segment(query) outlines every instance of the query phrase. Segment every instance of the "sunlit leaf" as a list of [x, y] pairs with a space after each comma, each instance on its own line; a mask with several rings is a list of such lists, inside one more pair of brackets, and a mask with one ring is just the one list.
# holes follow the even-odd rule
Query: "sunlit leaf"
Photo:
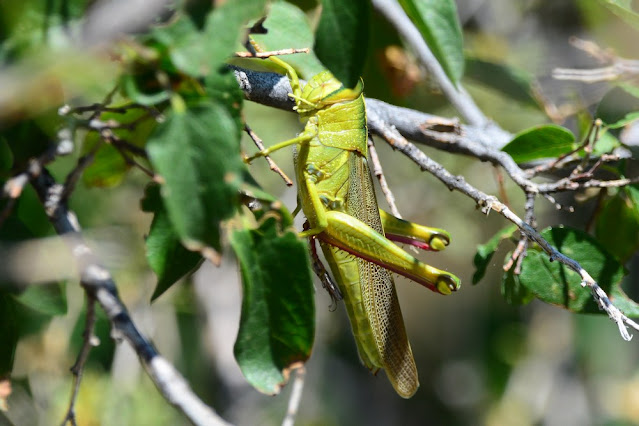
[[164, 181], [161, 193], [170, 220], [182, 243], [189, 249], [201, 251], [209, 255], [208, 247], [220, 251], [220, 222], [233, 214], [237, 207], [237, 199], [241, 176], [244, 166], [239, 154], [239, 130], [235, 121], [225, 108], [216, 103], [200, 103], [183, 111], [169, 111], [166, 115], [166, 120], [157, 127], [148, 143], [147, 149], [152, 163]]
[[461, 78], [464, 72], [463, 40], [460, 25], [458, 21], [456, 3], [452, 0], [400, 0], [399, 2], [422, 36], [452, 82], [457, 84]]
[[314, 336], [314, 294], [306, 246], [293, 231], [281, 231], [277, 219], [272, 217], [263, 222], [258, 230], [236, 230], [231, 236], [231, 243], [240, 264], [243, 286], [242, 312], [239, 331], [234, 350], [236, 358], [245, 377], [258, 390], [267, 394], [276, 394], [286, 382], [291, 368], [309, 358]]
[[[283, 49], [304, 48], [312, 49], [314, 45], [314, 38], [307, 18], [303, 11], [287, 2], [274, 2], [269, 6], [267, 18], [262, 25], [267, 29], [267, 34], [254, 34], [252, 37], [263, 52]], [[298, 54], [282, 56], [281, 59], [290, 64], [299, 71], [301, 76], [307, 79], [324, 70], [324, 66], [312, 51], [307, 54]]]
[[[519, 278], [522, 285], [529, 289], [535, 296], [545, 302], [559, 306], [574, 312], [583, 313], [603, 313], [595, 302], [589, 289], [581, 286], [581, 276], [558, 261], [551, 262], [547, 255], [537, 250], [529, 249], [526, 257], [522, 263], [522, 272]], [[584, 232], [576, 229], [560, 227], [556, 228], [548, 228], [540, 234], [563, 254], [575, 260], [596, 280], [599, 285], [620, 308], [622, 303], [626, 314], [630, 316], [639, 316], [639, 306], [627, 297], [619, 286], [625, 272], [623, 266], [596, 240]]]
[[332, 72], [335, 77], [347, 87], [355, 87], [361, 76], [366, 58], [369, 35], [369, 9], [367, 0], [322, 0], [322, 13], [315, 37], [315, 52], [324, 65]]
[[560, 126], [550, 124], [537, 126], [527, 129], [518, 133], [502, 150], [512, 156], [513, 160], [518, 163], [522, 163], [538, 159], [548, 158], [552, 158], [569, 152], [575, 148], [575, 135], [569, 130]]

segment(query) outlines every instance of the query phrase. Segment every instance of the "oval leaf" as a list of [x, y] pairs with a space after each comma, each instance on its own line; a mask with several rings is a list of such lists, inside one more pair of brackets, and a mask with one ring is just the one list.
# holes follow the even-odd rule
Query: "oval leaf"
[[639, 29], [639, 14], [632, 9], [632, 2], [629, 0], [598, 0], [601, 2], [609, 9], [615, 14], [621, 18], [636, 29]]
[[634, 192], [637, 197], [639, 190], [633, 187], [622, 188], [614, 197], [607, 201], [601, 210], [596, 222], [595, 234], [599, 242], [617, 258], [621, 262], [626, 262], [639, 246], [639, 212], [638, 207], [633, 201], [634, 197], [629, 194]]
[[322, 0], [322, 13], [315, 37], [315, 45], [314, 49], [318, 57], [322, 62], [334, 75], [340, 81], [347, 87], [353, 88], [359, 81], [366, 58], [369, 30], [369, 9], [367, 0]]
[[[593, 238], [584, 232], [576, 229], [559, 227], [545, 229], [541, 235], [562, 253], [577, 261], [597, 282], [602, 289], [607, 292], [613, 302], [619, 307], [623, 305], [625, 314], [629, 316], [639, 316], [639, 306], [627, 297], [619, 287], [624, 274], [624, 268], [604, 247]], [[522, 263], [522, 272], [519, 277], [521, 284], [530, 290], [537, 298], [548, 303], [560, 306], [571, 311], [581, 313], [602, 313], [593, 298], [589, 289], [581, 286], [581, 277], [575, 272], [558, 262], [551, 262], [546, 254], [539, 251], [529, 249], [527, 256]]]
[[463, 39], [458, 19], [456, 6], [454, 0], [400, 0], [399, 3], [420, 32], [422, 36], [452, 82], [456, 85], [463, 75], [464, 71]]
[[477, 284], [484, 276], [488, 265], [499, 245], [502, 240], [510, 237], [517, 229], [516, 225], [511, 225], [497, 232], [486, 244], [480, 245], [477, 247], [477, 251], [473, 261], [476, 270], [472, 278], [472, 283]]
[[167, 290], [177, 281], [198, 266], [204, 260], [199, 253], [187, 250], [182, 244], [170, 221], [161, 199], [159, 185], [151, 184], [146, 188], [145, 197], [141, 202], [143, 211], [155, 213], [146, 241], [146, 255], [148, 263], [158, 279], [156, 288], [151, 299], [153, 301]]
[[[312, 48], [314, 44], [314, 38], [306, 15], [297, 7], [285, 2], [273, 2], [270, 7], [263, 25], [267, 30], [267, 34], [255, 34], [251, 36], [262, 51], [268, 51], [297, 48]], [[283, 56], [282, 59], [293, 66], [300, 74], [307, 79], [323, 71], [326, 69], [312, 51], [307, 54], [303, 53]]]
[[204, 103], [188, 108], [184, 112], [168, 111], [165, 122], [159, 124], [148, 143], [148, 152], [152, 163], [164, 181], [161, 192], [168, 216], [183, 244], [189, 249], [201, 251], [207, 256], [215, 256], [208, 248], [220, 249], [220, 221], [228, 218], [236, 211], [238, 192], [244, 165], [240, 158], [239, 133], [236, 122], [225, 108], [215, 103]]
[[550, 124], [535, 126], [525, 130], [517, 134], [510, 143], [504, 146], [502, 150], [510, 155], [516, 163], [523, 163], [538, 159], [558, 157], [569, 152], [575, 148], [575, 135], [569, 130], [560, 126]]
[[486, 61], [476, 58], [466, 57], [466, 71], [465, 76], [475, 81], [501, 93], [507, 97], [530, 106], [539, 107], [538, 103], [533, 95], [533, 76], [523, 70], [504, 64]]
[[268, 394], [276, 394], [288, 379], [288, 370], [297, 363], [306, 361], [310, 355], [314, 336], [314, 309], [313, 290], [306, 245], [292, 231], [280, 232], [278, 220], [270, 217], [256, 230], [240, 230], [231, 234], [231, 244], [238, 258], [243, 282], [243, 299], [240, 326], [234, 350], [236, 359], [247, 380], [259, 391]]

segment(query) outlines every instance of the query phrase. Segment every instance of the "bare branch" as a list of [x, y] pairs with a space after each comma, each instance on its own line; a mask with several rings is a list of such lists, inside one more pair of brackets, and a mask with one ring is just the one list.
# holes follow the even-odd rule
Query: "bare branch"
[[[264, 157], [269, 165], [270, 169], [281, 176], [287, 186], [292, 186], [293, 184], [292, 180], [283, 172], [271, 158], [270, 156], [266, 155]], [[253, 141], [259, 150], [262, 151], [265, 149], [263, 142], [251, 128], [245, 123], [245, 131]]]
[[288, 49], [282, 49], [273, 51], [255, 52], [246, 51], [236, 52], [233, 54], [237, 57], [246, 58], [267, 58], [271, 56], [277, 56], [294, 54], [299, 53], [309, 53], [311, 48], [290, 48]]
[[81, 283], [88, 296], [95, 299], [102, 307], [112, 325], [114, 333], [128, 341], [138, 355], [147, 372], [164, 398], [179, 409], [192, 422], [197, 425], [228, 425], [214, 411], [200, 400], [174, 366], [161, 356], [147, 338], [140, 332], [130, 316], [127, 309], [119, 297], [116, 285], [109, 273], [99, 262], [80, 234], [81, 230], [76, 217], [61, 201], [61, 197], [64, 192], [64, 187], [56, 182], [45, 168], [32, 182], [45, 209], [46, 214], [58, 234], [68, 236], [67, 241], [79, 267]]
[[286, 416], [283, 421], [281, 426], [294, 426], [295, 418], [299, 409], [303, 389], [304, 385], [305, 371], [305, 367], [300, 367], [296, 369], [296, 377], [293, 383]]
[[83, 333], [83, 344], [74, 365], [72, 366], [71, 371], [74, 376], [74, 380], [73, 387], [68, 409], [62, 424], [64, 426], [69, 422], [72, 426], [76, 425], [75, 405], [79, 392], [85, 365], [92, 347], [97, 345], [96, 341], [97, 337], [93, 334], [95, 325], [97, 319], [95, 309], [96, 299], [87, 292], [87, 306], [85, 323], [85, 327]]
[[428, 171], [448, 187], [451, 191], [456, 190], [473, 199], [481, 209], [483, 213], [488, 214], [492, 209], [516, 225], [529, 240], [536, 242], [549, 257], [562, 263], [580, 275], [582, 279], [582, 286], [590, 288], [592, 294], [599, 307], [605, 311], [617, 324], [622, 337], [626, 340], [630, 340], [631, 336], [628, 332], [626, 324], [639, 331], [639, 324], [628, 318], [614, 305], [592, 277], [581, 266], [578, 262], [562, 254], [549, 243], [531, 226], [515, 214], [495, 197], [486, 194], [466, 182], [462, 176], [455, 176], [449, 173], [444, 167], [427, 156], [408, 141], [392, 127], [385, 123], [373, 112], [369, 112], [369, 128], [382, 136], [390, 145], [410, 158], [424, 170]]
[[400, 5], [394, 0], [373, 0], [374, 7], [386, 17], [404, 39], [413, 49], [419, 60], [438, 83], [446, 97], [465, 120], [470, 124], [483, 128], [487, 128], [493, 125], [478, 107], [470, 96], [460, 85], [456, 86], [452, 83], [417, 29], [405, 13]]
[[371, 136], [369, 134], [368, 139], [368, 145], [370, 160], [371, 158], [372, 171], [379, 181], [382, 192], [389, 205], [392, 214], [400, 219], [402, 217], [396, 205], [394, 196], [388, 185], [375, 147]]
[[639, 74], [639, 61], [623, 58], [615, 55], [608, 51], [602, 49], [593, 42], [582, 40], [577, 38], [573, 38], [570, 43], [577, 48], [584, 51], [597, 59], [601, 62], [611, 64], [604, 67], [588, 69], [557, 68], [553, 70], [553, 78], [560, 80], [566, 80], [579, 81], [587, 84], [607, 81], [626, 80], [636, 78]]

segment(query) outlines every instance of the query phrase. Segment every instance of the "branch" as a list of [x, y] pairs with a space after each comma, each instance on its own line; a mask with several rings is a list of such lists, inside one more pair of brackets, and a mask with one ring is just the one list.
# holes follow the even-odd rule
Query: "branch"
[[639, 61], [623, 58], [615, 55], [608, 51], [601, 48], [593, 42], [579, 39], [575, 37], [569, 41], [576, 48], [584, 51], [601, 62], [609, 65], [603, 67], [588, 69], [557, 68], [553, 70], [552, 77], [558, 80], [565, 80], [578, 81], [589, 84], [593, 83], [609, 81], [634, 79], [639, 75]]
[[166, 400], [177, 407], [192, 422], [197, 425], [228, 425], [214, 411], [200, 400], [174, 366], [161, 356], [147, 338], [140, 332], [130, 316], [126, 307], [120, 299], [115, 283], [109, 273], [99, 262], [80, 234], [81, 230], [76, 217], [61, 200], [61, 196], [64, 192], [64, 186], [57, 183], [45, 168], [32, 182], [49, 218], [58, 234], [68, 236], [67, 241], [79, 267], [81, 284], [89, 297], [94, 299], [101, 305], [112, 325], [114, 334], [128, 341], [138, 355], [149, 376]]
[[74, 365], [72, 366], [71, 371], [74, 376], [74, 381], [68, 409], [62, 424], [64, 426], [69, 422], [73, 426], [77, 425], [76, 420], [75, 405], [79, 392], [85, 365], [92, 347], [96, 345], [96, 336], [94, 336], [94, 329], [97, 318], [95, 311], [95, 304], [96, 300], [87, 292], [87, 306], [85, 324], [85, 328], [83, 334], [83, 344]]
[[473, 199], [481, 209], [483, 213], [487, 214], [492, 210], [497, 212], [516, 225], [528, 239], [535, 242], [549, 255], [550, 259], [559, 261], [580, 275], [582, 280], [582, 286], [590, 288], [592, 294], [599, 307], [606, 312], [611, 319], [616, 323], [622, 336], [626, 340], [630, 340], [632, 336], [628, 332], [626, 325], [639, 331], [639, 324], [628, 318], [612, 303], [607, 295], [585, 269], [576, 261], [562, 254], [551, 245], [531, 226], [515, 214], [495, 197], [484, 193], [466, 182], [462, 176], [455, 176], [451, 174], [441, 165], [428, 157], [414, 145], [410, 143], [395, 129], [385, 123], [373, 112], [369, 111], [368, 117], [370, 129], [383, 137], [390, 145], [410, 158], [423, 169], [430, 172], [451, 190], [456, 190]]
[[[414, 145], [408, 142], [404, 136], [448, 152], [462, 153], [503, 167], [508, 174], [524, 191], [528, 198], [537, 193], [545, 194], [553, 192], [591, 187], [622, 186], [638, 181], [638, 178], [603, 181], [592, 180], [580, 182], [571, 177], [547, 184], [538, 184], [530, 180], [509, 155], [501, 151], [488, 141], [485, 129], [470, 125], [460, 125], [448, 119], [390, 105], [375, 99], [366, 99], [368, 125], [370, 131], [384, 137], [392, 147], [399, 150], [440, 180], [451, 190], [457, 190], [473, 199], [486, 215], [493, 209], [516, 225], [527, 239], [536, 242], [551, 258], [564, 264], [581, 276], [583, 286], [589, 287], [596, 302], [617, 324], [624, 340], [630, 340], [631, 336], [627, 331], [626, 324], [637, 330], [639, 325], [627, 317], [614, 305], [592, 277], [574, 260], [562, 254], [553, 247], [531, 226], [512, 212], [508, 207], [493, 196], [489, 196], [466, 182], [462, 176], [453, 176], [442, 166], [428, 157]], [[236, 77], [247, 99], [270, 106], [292, 111], [294, 104], [287, 94], [292, 92], [287, 77], [278, 74], [253, 72], [235, 67]]]
[[452, 105], [468, 123], [479, 128], [491, 138], [502, 139], [509, 135], [495, 123], [484, 115], [471, 97], [460, 84], [455, 85], [451, 82], [418, 30], [396, 0], [372, 0], [374, 7], [385, 16], [403, 38], [407, 44], [411, 46], [417, 57], [439, 85], [442, 91]]

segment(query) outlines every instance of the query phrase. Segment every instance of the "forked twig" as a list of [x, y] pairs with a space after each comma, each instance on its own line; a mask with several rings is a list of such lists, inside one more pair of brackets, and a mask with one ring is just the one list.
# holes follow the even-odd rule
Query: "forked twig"
[[374, 174], [377, 178], [380, 184], [380, 187], [389, 205], [392, 214], [400, 219], [402, 217], [396, 205], [395, 198], [387, 183], [378, 155], [371, 136], [369, 134], [368, 139], [368, 143], [369, 155], [371, 160], [372, 170]]
[[[292, 186], [293, 184], [292, 180], [283, 172], [271, 158], [270, 156], [266, 155], [264, 157], [269, 165], [270, 169], [276, 173], [281, 176], [287, 186]], [[257, 147], [260, 151], [264, 151], [265, 149], [263, 142], [257, 135], [249, 126], [248, 124], [245, 124], [245, 131], [253, 141]]]
[[71, 396], [67, 412], [61, 424], [63, 426], [69, 423], [73, 426], [76, 426], [76, 420], [75, 405], [79, 392], [85, 365], [92, 347], [97, 345], [96, 338], [93, 334], [97, 318], [95, 309], [96, 299], [90, 294], [86, 292], [87, 304], [84, 332], [83, 333], [83, 344], [76, 360], [75, 364], [71, 367], [71, 371], [74, 377]]

